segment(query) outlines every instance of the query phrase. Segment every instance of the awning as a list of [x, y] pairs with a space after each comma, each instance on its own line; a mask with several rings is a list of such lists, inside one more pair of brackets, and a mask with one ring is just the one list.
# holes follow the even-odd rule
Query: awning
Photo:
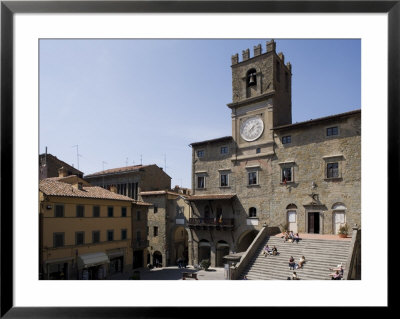
[[99, 252], [97, 253], [91, 253], [87, 254], [79, 255], [77, 260], [78, 268], [81, 269], [87, 267], [91, 267], [109, 263], [109, 259], [107, 255], [103, 252]]

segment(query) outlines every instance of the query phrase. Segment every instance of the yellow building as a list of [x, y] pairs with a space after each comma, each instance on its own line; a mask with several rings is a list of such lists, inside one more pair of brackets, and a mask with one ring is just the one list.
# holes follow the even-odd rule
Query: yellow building
[[[132, 230], [134, 222], [132, 215], [133, 210], [136, 215], [139, 208], [147, 212], [146, 203], [137, 202], [126, 196], [121, 195], [90, 184], [77, 176], [65, 176], [65, 172], [60, 168], [60, 177], [50, 178], [40, 181], [39, 188], [40, 203], [39, 212], [39, 267], [42, 279], [105, 279], [115, 273], [128, 271], [132, 269], [133, 257], [133, 246], [138, 247], [135, 243], [136, 238], [132, 238]], [[145, 229], [146, 229], [144, 225], [139, 225]]]

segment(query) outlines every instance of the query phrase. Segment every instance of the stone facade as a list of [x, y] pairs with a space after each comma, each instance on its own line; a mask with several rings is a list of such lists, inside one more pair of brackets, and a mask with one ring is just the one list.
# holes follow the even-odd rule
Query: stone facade
[[185, 198], [187, 195], [183, 195], [177, 192], [167, 191], [150, 191], [140, 193], [141, 197], [147, 202], [153, 204], [149, 209], [147, 221], [148, 221], [149, 257], [148, 262], [151, 264], [157, 264], [157, 260], [163, 266], [176, 265], [177, 258], [184, 258], [187, 263], [191, 258], [191, 254], [188, 249], [189, 235], [187, 227], [189, 212], [189, 206]]
[[[291, 109], [291, 63], [284, 64], [284, 56], [275, 52], [275, 41], [267, 44], [267, 53], [261, 54], [259, 46], [255, 48], [255, 56], [251, 59], [244, 50], [243, 61], [239, 63], [238, 54], [232, 57], [232, 76], [233, 102], [227, 105], [232, 109], [232, 136], [192, 143], [192, 184], [193, 194], [191, 198], [193, 223], [191, 227], [193, 241], [194, 263], [200, 262], [204, 256], [209, 256], [213, 266], [221, 266], [218, 251], [224, 245], [226, 253], [245, 251], [263, 225], [281, 230], [287, 227], [295, 232], [327, 234], [336, 233], [339, 226], [345, 223], [361, 225], [361, 110], [354, 111], [300, 123], [292, 124]], [[222, 212], [222, 219], [229, 223], [233, 218], [234, 227], [218, 227], [217, 219]], [[220, 195], [232, 194], [228, 200]]]
[[110, 189], [111, 186], [116, 186], [118, 193], [132, 198], [136, 200], [142, 200], [139, 193], [143, 191], [149, 191], [167, 189], [171, 188], [171, 177], [163, 171], [163, 169], [154, 164], [152, 165], [137, 165], [111, 169], [90, 174], [84, 176], [84, 179], [96, 186], [100, 186], [104, 188]]

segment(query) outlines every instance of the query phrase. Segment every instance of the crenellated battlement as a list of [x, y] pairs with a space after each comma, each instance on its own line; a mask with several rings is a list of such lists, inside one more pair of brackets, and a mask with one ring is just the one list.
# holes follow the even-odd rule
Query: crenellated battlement
[[[234, 65], [244, 62], [250, 59], [251, 59], [250, 53], [250, 49], [248, 48], [244, 50], [242, 50], [242, 61], [239, 61], [239, 54], [237, 53], [231, 56], [231, 64]], [[276, 43], [272, 38], [270, 41], [266, 42], [266, 53], [272, 52], [276, 52]], [[262, 50], [262, 46], [263, 45], [259, 44], [253, 47], [253, 57], [255, 57], [259, 56], [263, 54]], [[284, 54], [281, 52], [277, 54], [280, 59], [281, 59], [283, 65], [284, 63], [285, 65], [284, 58]], [[289, 62], [285, 66], [290, 70], [291, 70], [291, 66]]]

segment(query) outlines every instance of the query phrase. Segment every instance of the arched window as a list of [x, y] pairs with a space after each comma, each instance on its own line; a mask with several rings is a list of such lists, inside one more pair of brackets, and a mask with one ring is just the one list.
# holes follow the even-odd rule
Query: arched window
[[255, 69], [251, 69], [247, 72], [246, 79], [246, 83], [247, 87], [256, 86], [257, 84], [256, 70]]
[[249, 217], [256, 217], [257, 213], [257, 211], [255, 207], [251, 207], [249, 210]]
[[287, 209], [297, 209], [297, 206], [294, 204], [293, 203], [289, 204], [286, 208]]
[[206, 219], [210, 218], [210, 208], [207, 204], [204, 209], [204, 218]]

